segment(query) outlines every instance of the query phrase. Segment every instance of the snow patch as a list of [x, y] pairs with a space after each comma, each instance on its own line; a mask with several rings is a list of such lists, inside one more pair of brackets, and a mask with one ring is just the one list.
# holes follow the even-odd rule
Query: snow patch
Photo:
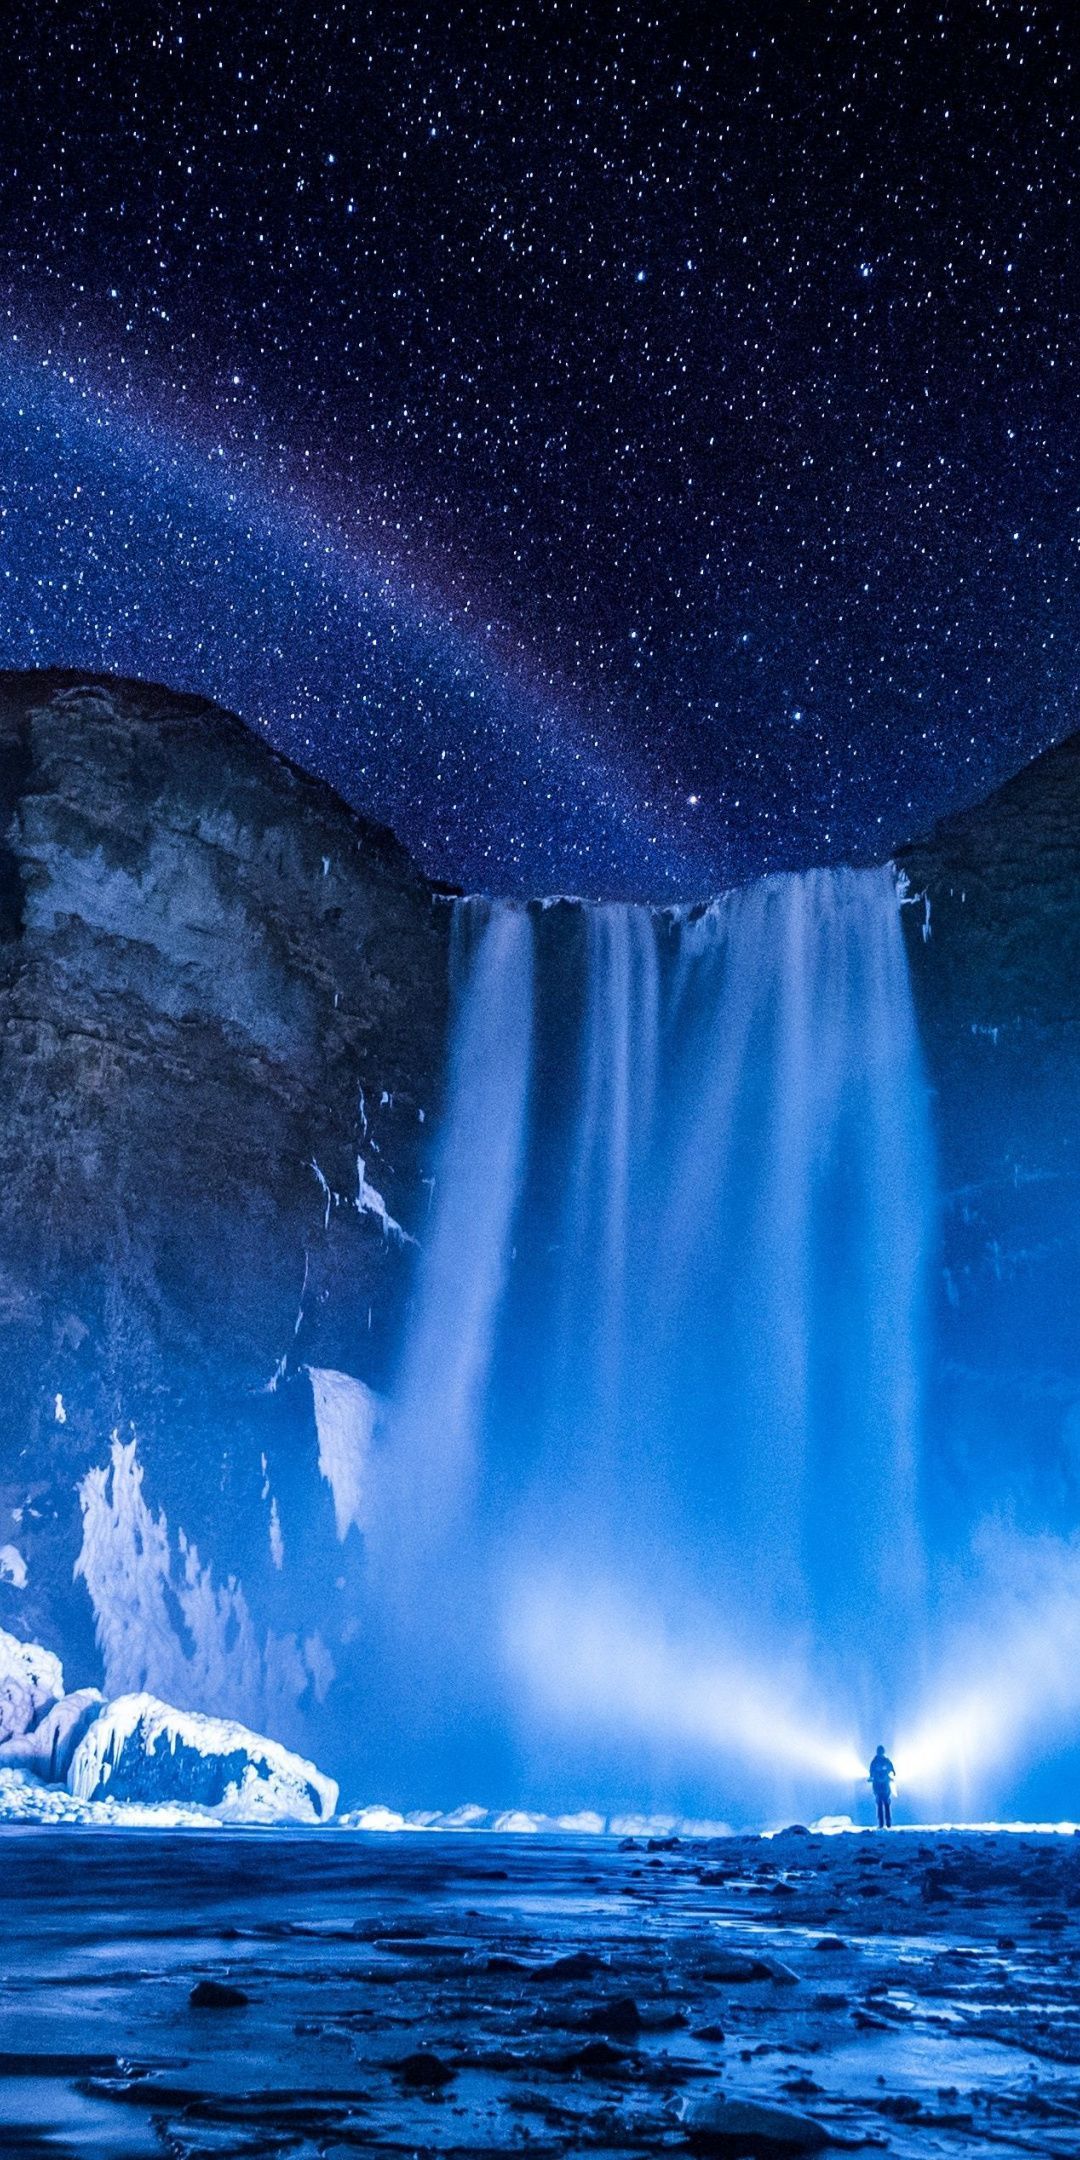
[[357, 1192], [356, 1205], [360, 1213], [372, 1213], [381, 1221], [384, 1235], [392, 1237], [401, 1244], [417, 1245], [417, 1241], [389, 1212], [382, 1194], [366, 1179], [364, 1159], [358, 1155], [356, 1159], [357, 1175]]
[[27, 1562], [18, 1548], [11, 1543], [0, 1546], [0, 1581], [22, 1590], [26, 1585], [28, 1576]]
[[375, 1393], [356, 1377], [333, 1370], [308, 1367], [312, 1390], [318, 1442], [319, 1473], [331, 1487], [338, 1540], [343, 1542], [351, 1526], [366, 1534], [371, 1528], [371, 1456], [381, 1405]]
[[333, 1192], [325, 1176], [316, 1160], [312, 1157], [310, 1165], [324, 1198], [325, 1207], [324, 1218], [324, 1230], [328, 1230], [331, 1211], [333, 1206], [338, 1201], [340, 1196]]

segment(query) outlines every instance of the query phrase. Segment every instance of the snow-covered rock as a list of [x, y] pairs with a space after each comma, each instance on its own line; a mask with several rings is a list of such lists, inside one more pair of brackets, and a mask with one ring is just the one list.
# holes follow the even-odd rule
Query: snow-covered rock
[[64, 1786], [48, 1786], [23, 1769], [0, 1767], [0, 1822], [43, 1824], [80, 1824], [98, 1827], [143, 1827], [161, 1830], [185, 1827], [208, 1829], [222, 1828], [219, 1817], [206, 1809], [176, 1805], [147, 1805], [105, 1799], [97, 1802], [83, 1801], [70, 1794]]
[[98, 1689], [88, 1688], [65, 1695], [42, 1712], [30, 1730], [0, 1742], [0, 1766], [23, 1769], [47, 1785], [58, 1785], [65, 1781], [75, 1750], [103, 1708], [103, 1697]]
[[414, 1824], [398, 1811], [377, 1802], [351, 1811], [346, 1815], [338, 1818], [337, 1826], [369, 1832], [394, 1833], [429, 1826]]
[[478, 1830], [489, 1826], [492, 1818], [490, 1811], [476, 1803], [464, 1803], [437, 1817], [436, 1827], [447, 1830]]
[[310, 1763], [279, 1744], [231, 1721], [174, 1709], [147, 1694], [131, 1694], [106, 1705], [76, 1749], [67, 1775], [68, 1790], [77, 1798], [90, 1801], [108, 1797], [124, 1802], [189, 1804], [210, 1809], [220, 1818], [239, 1823], [286, 1821], [314, 1824], [327, 1821], [336, 1811], [338, 1786]]
[[64, 1694], [63, 1672], [60, 1659], [37, 1643], [22, 1641], [0, 1629], [0, 1743], [28, 1732], [43, 1710]]
[[446, 1811], [430, 1809], [401, 1812], [378, 1802], [349, 1808], [336, 1818], [335, 1828], [375, 1832], [418, 1831], [464, 1833], [485, 1832], [501, 1836], [540, 1834], [549, 1837], [620, 1837], [677, 1836], [681, 1838], [709, 1840], [733, 1835], [730, 1826], [720, 1821], [657, 1815], [622, 1815], [609, 1818], [593, 1809], [553, 1814], [526, 1808], [486, 1809], [472, 1802]]

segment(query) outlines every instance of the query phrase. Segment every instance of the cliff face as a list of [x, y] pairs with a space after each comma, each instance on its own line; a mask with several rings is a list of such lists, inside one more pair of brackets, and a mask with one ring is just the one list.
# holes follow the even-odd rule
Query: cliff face
[[[317, 1388], [338, 1414], [338, 1452], [360, 1449], [392, 1362], [427, 1197], [446, 1026], [447, 913], [399, 845], [213, 705], [142, 685], [66, 675], [0, 675], [0, 1322], [0, 1620], [63, 1650], [71, 1682], [100, 1676], [93, 1613], [111, 1595], [114, 1617], [98, 1629], [110, 1681], [165, 1686], [199, 1707], [234, 1708], [224, 1666], [241, 1649], [249, 1714], [253, 1687], [280, 1729], [296, 1730], [327, 1686], [348, 1630], [349, 1506], [331, 1424], [316, 1432]], [[163, 1638], [158, 1670], [138, 1675], [137, 1631]]]
[[1003, 1511], [1033, 1525], [1073, 1525], [1080, 1500], [1080, 734], [1044, 754], [977, 807], [946, 822], [897, 858], [910, 883], [911, 904], [904, 912], [912, 974], [933, 1099], [942, 1203], [930, 1428], [935, 1477], [945, 1500], [969, 1489], [990, 1490]]
[[[348, 1773], [336, 1735], [363, 1717], [362, 1553], [382, 1396], [392, 1372], [429, 1205], [446, 1040], [449, 913], [397, 843], [215, 706], [142, 685], [56, 674], [0, 676], [0, 1625], [62, 1652], [70, 1685], [102, 1681], [111, 1694], [147, 1687], [183, 1707], [239, 1714]], [[904, 920], [933, 1106], [942, 1201], [932, 1332], [929, 1460], [932, 1504], [961, 1524], [988, 1496], [1021, 1524], [1071, 1526], [1080, 1502], [1080, 1168], [1080, 736], [899, 857], [909, 888]]]

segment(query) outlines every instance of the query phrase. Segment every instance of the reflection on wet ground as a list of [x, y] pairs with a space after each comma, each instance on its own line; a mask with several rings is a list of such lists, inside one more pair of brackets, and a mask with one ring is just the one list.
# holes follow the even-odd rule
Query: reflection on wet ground
[[58, 1828], [1, 1830], [0, 2152], [83, 2160], [210, 2156], [480, 2155], [690, 2152], [765, 2156], [840, 2147], [932, 2156], [1018, 2153], [1073, 2160], [1080, 2151], [1080, 1839], [936, 1834], [617, 1843], [585, 1838], [110, 1832]]

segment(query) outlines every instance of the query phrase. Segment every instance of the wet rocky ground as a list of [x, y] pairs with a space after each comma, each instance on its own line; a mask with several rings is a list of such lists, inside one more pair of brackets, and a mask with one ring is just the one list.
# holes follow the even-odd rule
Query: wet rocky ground
[[726, 1839], [703, 1843], [409, 1835], [128, 1833], [18, 1827], [0, 1833], [0, 2153], [136, 2160], [134, 2156], [314, 2156], [700, 2153], [732, 2156], [885, 2149], [898, 2156], [1033, 2154], [1044, 2160], [1080, 2154], [1080, 1838], [934, 1833]]

